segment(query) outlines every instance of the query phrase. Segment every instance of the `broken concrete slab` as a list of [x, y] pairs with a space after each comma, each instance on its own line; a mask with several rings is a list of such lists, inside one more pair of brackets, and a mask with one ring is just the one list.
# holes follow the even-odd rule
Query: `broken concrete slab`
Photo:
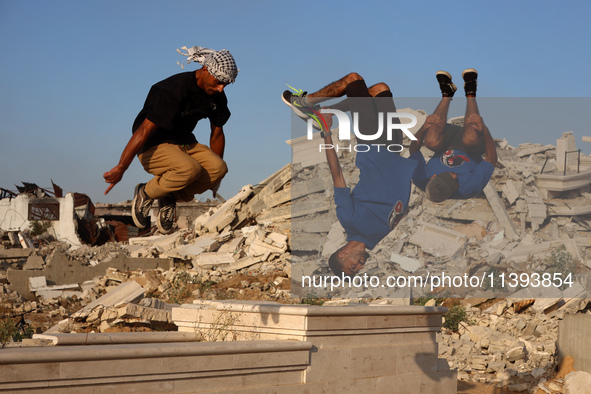
[[1, 249], [0, 252], [0, 260], [8, 259], [21, 259], [29, 257], [34, 250], [29, 248], [25, 249], [19, 248], [13, 248], [11, 249]]
[[281, 169], [275, 173], [272, 179], [268, 180], [266, 184], [246, 205], [242, 211], [251, 216], [255, 216], [262, 211], [273, 207], [291, 199], [291, 191], [283, 193], [279, 196], [275, 196], [275, 193], [287, 183], [291, 178], [291, 164], [287, 164]]
[[554, 150], [555, 148], [554, 146], [550, 145], [546, 145], [542, 146], [535, 146], [530, 148], [522, 149], [515, 155], [520, 158], [521, 158], [539, 153], [542, 153], [550, 150]]
[[260, 257], [245, 257], [227, 265], [220, 266], [219, 269], [223, 272], [227, 272], [238, 271], [242, 269], [250, 267], [264, 260]]
[[162, 309], [142, 306], [137, 304], [128, 303], [117, 309], [118, 318], [123, 319], [130, 319], [130, 318], [143, 320], [146, 321], [158, 323], [171, 323], [171, 310]]
[[34, 292], [42, 288], [48, 287], [47, 286], [46, 278], [44, 276], [40, 276], [38, 277], [29, 277], [29, 291]]
[[45, 276], [47, 281], [59, 285], [78, 283], [93, 279], [94, 277], [104, 275], [108, 267], [110, 267], [125, 271], [137, 269], [154, 269], [159, 267], [167, 269], [171, 267], [172, 260], [168, 259], [152, 258], [132, 258], [119, 254], [114, 258], [107, 262], [102, 262], [94, 266], [87, 266], [83, 265], [78, 261], [69, 259], [64, 253], [56, 251], [43, 270], [23, 270], [7, 269], [7, 276], [9, 283], [8, 287], [17, 292], [27, 299], [31, 300], [35, 300], [35, 295], [29, 291], [29, 285], [28, 278], [32, 277]]
[[413, 273], [423, 266], [419, 260], [409, 257], [394, 253], [390, 257], [390, 261], [399, 265], [402, 270]]
[[[81, 319], [86, 318], [94, 308], [98, 306], [107, 307], [111, 307], [123, 303], [129, 303], [141, 299], [145, 293], [145, 289], [140, 286], [136, 281], [130, 281], [121, 284], [101, 297], [90, 303], [80, 310], [74, 313], [72, 317], [76, 319]], [[45, 332], [45, 334], [57, 332], [57, 327], [55, 326]]]
[[232, 253], [221, 253], [211, 252], [209, 253], [205, 252], [196, 256], [191, 260], [194, 267], [206, 268], [210, 268], [220, 266], [226, 266], [236, 262], [234, 258]]
[[467, 240], [466, 235], [443, 227], [420, 221], [419, 222], [420, 228], [410, 237], [409, 242], [410, 242], [420, 247], [425, 252], [437, 257], [445, 257], [449, 258], [453, 256], [462, 248], [463, 248]]
[[218, 252], [225, 253], [234, 253], [238, 251], [244, 242], [245, 238], [244, 236], [237, 236], [222, 245], [221, 246], [218, 250]]
[[291, 220], [292, 231], [296, 232], [315, 233], [327, 233], [330, 231], [332, 224], [337, 220], [335, 215], [329, 212], [298, 218]]
[[276, 253], [280, 254], [284, 253], [287, 249], [287, 244], [283, 244], [283, 247], [278, 247], [260, 240], [256, 240], [252, 242], [247, 251], [248, 256], [260, 256], [266, 253]]
[[498, 221], [501, 226], [505, 231], [505, 235], [508, 239], [513, 240], [518, 239], [519, 237], [508, 214], [502, 201], [499, 197], [496, 189], [490, 180], [484, 189], [484, 193]]
[[246, 185], [234, 196], [218, 207], [212, 215], [208, 217], [205, 215], [196, 219], [195, 222], [196, 230], [201, 225], [210, 232], [218, 232], [220, 231], [233, 222], [236, 217], [236, 211], [240, 208], [241, 204], [251, 196], [253, 192], [253, 189], [251, 185]]
[[27, 261], [23, 267], [24, 271], [25, 270], [44, 269], [43, 268], [45, 264], [44, 260], [42, 256], [35, 255], [31, 255], [27, 260]]
[[[39, 300], [44, 301], [42, 300], [56, 299], [60, 297], [71, 298], [75, 296], [80, 299], [82, 295], [81, 291], [62, 289], [54, 289], [51, 287], [46, 287], [48, 288], [37, 290], [35, 293]], [[78, 285], [73, 285], [73, 289], [78, 288]]]
[[164, 247], [168, 247], [176, 242], [179, 236], [179, 232], [166, 235], [157, 235], [146, 237], [142, 237], [130, 238], [128, 242], [130, 246], [131, 245], [160, 245]]
[[204, 252], [213, 252], [217, 251], [220, 246], [220, 242], [217, 241], [216, 236], [212, 235], [204, 235], [197, 238], [192, 242], [188, 244], [182, 245], [176, 248], [170, 250], [162, 254], [161, 257], [177, 257], [183, 259], [189, 259], [193, 256], [199, 255]]
[[273, 245], [279, 248], [286, 248], [287, 246], [287, 239], [288, 239], [287, 235], [275, 232], [272, 232], [268, 234], [266, 239], [268, 239], [272, 241], [272, 245]]
[[514, 181], [509, 179], [505, 183], [502, 187], [503, 194], [511, 206], [519, 198], [523, 189], [523, 183]]

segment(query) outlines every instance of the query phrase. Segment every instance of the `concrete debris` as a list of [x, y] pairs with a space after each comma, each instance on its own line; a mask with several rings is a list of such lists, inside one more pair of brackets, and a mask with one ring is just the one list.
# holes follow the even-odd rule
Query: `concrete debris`
[[[577, 282], [587, 288], [587, 275], [591, 273], [591, 245], [576, 240], [591, 238], [590, 201], [591, 168], [586, 167], [589, 157], [581, 153], [580, 164], [562, 173], [557, 165], [557, 154], [563, 150], [577, 150], [570, 145], [566, 148], [537, 144], [524, 144], [514, 148], [505, 141], [496, 140], [499, 163], [491, 180], [481, 195], [468, 200], [450, 200], [436, 204], [427, 200], [418, 188], [412, 187], [408, 212], [393, 231], [375, 247], [360, 274], [366, 273], [378, 276], [382, 283], [389, 276], [406, 275], [410, 272], [426, 280], [442, 272], [457, 275], [507, 275], [525, 272], [560, 272], [566, 276], [563, 258], [568, 260], [573, 287]], [[345, 243], [345, 235], [336, 218], [330, 174], [325, 160], [314, 163], [309, 152], [294, 160], [292, 171], [292, 190], [298, 190], [291, 202], [291, 245], [293, 268], [302, 274], [321, 277], [329, 272], [326, 267], [328, 257]], [[316, 296], [335, 297], [391, 297], [394, 290], [387, 288], [366, 286], [362, 288], [334, 289], [330, 291], [314, 289]], [[342, 148], [338, 153], [347, 185], [352, 188], [358, 180], [359, 172], [355, 165], [355, 152]], [[470, 289], [445, 289], [454, 291], [450, 296], [461, 297], [477, 297], [479, 292], [492, 290], [494, 295], [506, 297], [520, 288], [501, 289], [493, 284], [490, 288]], [[563, 180], [573, 176], [584, 179], [586, 183], [571, 183], [568, 190], [555, 187], [552, 194], [538, 184], [548, 175]], [[392, 259], [393, 254], [403, 261], [417, 261], [409, 272]], [[291, 143], [308, 145], [315, 140], [299, 140]], [[421, 287], [412, 294], [419, 297], [425, 292]], [[294, 290], [299, 289], [301, 284], [296, 276]], [[561, 139], [572, 140], [570, 133]], [[426, 150], [423, 155], [433, 154]]]
[[[17, 313], [25, 314], [38, 332], [106, 332], [122, 330], [174, 330], [170, 315], [171, 303], [191, 302], [195, 298], [206, 299], [252, 297], [273, 301], [294, 302], [290, 297], [290, 226], [289, 219], [266, 224], [258, 224], [256, 218], [290, 200], [276, 195], [290, 192], [290, 165], [255, 187], [245, 186], [240, 193], [223, 204], [211, 205], [194, 219], [185, 221], [190, 225], [169, 235], [160, 235], [133, 237], [124, 243], [111, 242], [101, 246], [82, 245], [74, 249], [70, 243], [47, 240], [37, 243], [35, 248], [23, 248], [17, 236], [19, 231], [1, 231], [2, 245], [0, 249], [0, 305]], [[158, 298], [143, 298], [147, 293]], [[274, 203], [268, 204], [268, 198], [272, 198]]]
[[[541, 385], [548, 388], [548, 381], [555, 375], [555, 367], [558, 362], [557, 343], [559, 324], [565, 313], [588, 312], [591, 305], [591, 298], [580, 299], [576, 306], [569, 307], [563, 304], [550, 311], [550, 304], [556, 305], [556, 300], [546, 302], [544, 307], [538, 309], [534, 306], [517, 308], [516, 305], [525, 302], [514, 299], [499, 300], [488, 307], [477, 307], [466, 304], [467, 319], [473, 324], [461, 324], [458, 332], [444, 329], [437, 336], [439, 347], [439, 356], [446, 358], [451, 368], [457, 368], [459, 380], [482, 382], [516, 391], [526, 390]], [[533, 305], [533, 300], [528, 300], [526, 305]]]
[[591, 373], [580, 371], [575, 371], [570, 373], [565, 377], [564, 390], [564, 394], [575, 394], [589, 392], [591, 385]]
[[439, 226], [433, 225], [426, 222], [419, 222], [420, 228], [410, 237], [409, 242], [422, 248], [422, 250], [429, 254], [451, 258], [463, 248], [468, 238], [462, 233]]

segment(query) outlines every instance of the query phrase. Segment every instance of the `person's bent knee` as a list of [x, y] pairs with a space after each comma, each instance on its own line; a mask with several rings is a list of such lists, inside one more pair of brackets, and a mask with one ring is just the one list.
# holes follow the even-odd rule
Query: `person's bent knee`
[[186, 180], [186, 183], [190, 183], [194, 181], [200, 177], [202, 173], [203, 169], [199, 162], [192, 160], [188, 160], [178, 165], [175, 171], [178, 177], [182, 178], [182, 179]]
[[435, 152], [442, 151], [445, 147], [443, 142], [443, 138], [442, 138], [438, 136], [433, 136], [431, 137], [427, 135], [424, 139], [424, 146], [429, 149]]
[[350, 83], [354, 81], [361, 80], [363, 80], [363, 77], [357, 73], [353, 72], [351, 73], [349, 73], [346, 77], [347, 82]]
[[216, 163], [215, 169], [211, 170], [210, 172], [210, 176], [212, 183], [216, 183], [222, 180], [228, 172], [228, 168], [226, 163], [224, 160], [220, 159], [218, 163]]
[[376, 97], [380, 95], [380, 94], [384, 94], [385, 92], [389, 92], [391, 96], [391, 94], [389, 86], [385, 83], [381, 82], [372, 86], [368, 89], [370, 94], [372, 97]]
[[480, 133], [475, 131], [476, 130], [470, 130], [467, 128], [462, 138], [462, 144], [468, 148], [478, 147], [482, 144], [482, 140], [481, 135]]

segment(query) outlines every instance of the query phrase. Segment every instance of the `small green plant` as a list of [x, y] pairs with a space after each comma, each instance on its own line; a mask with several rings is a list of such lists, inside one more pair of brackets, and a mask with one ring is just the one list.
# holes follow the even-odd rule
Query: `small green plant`
[[40, 221], [36, 220], [30, 222], [29, 230], [31, 236], [36, 236], [41, 235], [47, 231], [51, 226], [51, 222], [46, 220]]
[[26, 324], [22, 315], [20, 321], [16, 321], [13, 316], [9, 316], [9, 310], [4, 307], [0, 307], [0, 348], [5, 346], [11, 339], [16, 342], [19, 342], [26, 338], [31, 338], [34, 332], [32, 328], [27, 324]]
[[13, 336], [13, 340], [16, 342], [21, 342], [23, 339], [32, 338], [34, 332], [33, 328], [27, 325], [23, 327], [20, 329], [18, 329], [18, 323], [17, 325], [17, 330], [15, 334]]
[[215, 283], [215, 282], [208, 280], [204, 281], [200, 281], [195, 283], [196, 284], [198, 289], [202, 292], [209, 290], [210, 290]]
[[[240, 313], [232, 311], [230, 307], [218, 311], [213, 322], [202, 328], [199, 331], [202, 341], [212, 342], [219, 341], [236, 341], [238, 338], [238, 332], [233, 329], [234, 325], [240, 321]], [[202, 325], [201, 318], [200, 319], [200, 325]]]
[[175, 277], [172, 283], [172, 287], [168, 291], [168, 297], [171, 302], [176, 304], [180, 304], [189, 297], [191, 290], [190, 286], [193, 282], [193, 278], [189, 273], [185, 271], [180, 271]]
[[474, 324], [474, 321], [470, 320], [467, 315], [465, 307], [457, 305], [450, 308], [447, 313], [443, 315], [445, 322], [443, 323], [443, 327], [448, 329], [454, 332], [458, 332], [460, 323], [465, 322], [471, 325]]
[[436, 304], [436, 305], [440, 305], [444, 302], [446, 298], [450, 297], [450, 293], [447, 289], [446, 291], [437, 293], [429, 292], [425, 293], [424, 296], [417, 298], [413, 299], [413, 305], [421, 306], [425, 306], [426, 303], [432, 299], [434, 299]]
[[[574, 280], [575, 270], [579, 262], [575, 259], [573, 255], [569, 253], [564, 245], [561, 245], [560, 247], [552, 251], [550, 256], [545, 260], [546, 266], [544, 273], [548, 273], [553, 274], [557, 273], [561, 274], [561, 279], [572, 282]], [[569, 284], [566, 283], [559, 287], [562, 290], [566, 289]]]
[[0, 347], [4, 347], [8, 342], [10, 342], [13, 337], [18, 331], [16, 327], [16, 323], [14, 321], [11, 317], [6, 316], [0, 319]]
[[321, 306], [324, 304], [324, 300], [315, 296], [314, 294], [309, 294], [305, 296], [307, 297], [302, 298], [300, 303], [303, 304], [314, 306]]

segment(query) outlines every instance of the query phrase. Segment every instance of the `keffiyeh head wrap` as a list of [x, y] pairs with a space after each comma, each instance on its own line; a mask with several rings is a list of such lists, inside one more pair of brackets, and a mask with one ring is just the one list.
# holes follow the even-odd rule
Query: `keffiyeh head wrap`
[[239, 70], [231, 53], [225, 49], [218, 51], [198, 46], [194, 46], [190, 48], [184, 47], [180, 48], [188, 53], [184, 53], [177, 49], [179, 53], [188, 58], [187, 63], [196, 62], [206, 67], [210, 74], [222, 83], [228, 84], [234, 82]]

